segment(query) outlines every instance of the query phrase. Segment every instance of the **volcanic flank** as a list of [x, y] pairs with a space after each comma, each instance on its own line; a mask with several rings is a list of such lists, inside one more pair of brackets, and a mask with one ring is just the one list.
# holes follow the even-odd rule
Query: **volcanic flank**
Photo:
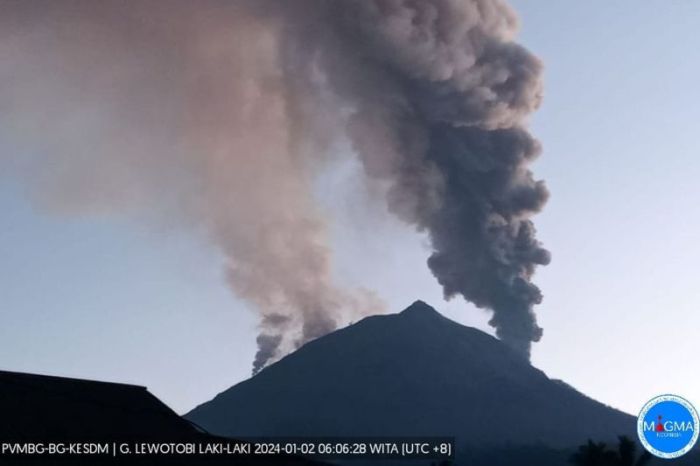
[[570, 447], [582, 443], [588, 438], [605, 439], [635, 431], [634, 418], [587, 397], [561, 382], [550, 379], [504, 343], [478, 330], [460, 325], [442, 316], [425, 303], [418, 301], [399, 314], [373, 316], [311, 342], [251, 378], [232, 387], [188, 413], [186, 417], [216, 434], [227, 436], [331, 436], [456, 435], [458, 445], [546, 445], [550, 447]]

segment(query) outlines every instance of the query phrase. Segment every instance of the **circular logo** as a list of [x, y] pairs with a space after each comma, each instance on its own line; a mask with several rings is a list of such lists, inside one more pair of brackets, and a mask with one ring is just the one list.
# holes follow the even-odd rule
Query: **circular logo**
[[640, 441], [647, 451], [660, 458], [670, 459], [679, 457], [691, 450], [698, 440], [699, 428], [700, 424], [697, 411], [689, 402], [680, 396], [672, 395], [662, 395], [654, 398], [645, 404], [638, 417], [637, 430]]

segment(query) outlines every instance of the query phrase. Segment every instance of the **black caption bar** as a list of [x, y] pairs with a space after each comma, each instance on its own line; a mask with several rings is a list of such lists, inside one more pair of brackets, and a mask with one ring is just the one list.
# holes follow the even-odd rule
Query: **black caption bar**
[[442, 437], [371, 437], [363, 438], [329, 437], [327, 438], [303, 438], [247, 439], [256, 451], [258, 455], [271, 453], [303, 456], [321, 460], [328, 459], [347, 459], [354, 458], [377, 459], [415, 459], [448, 460], [454, 458], [454, 438]]
[[454, 438], [442, 437], [365, 437], [361, 438], [330, 437], [326, 438], [259, 438], [236, 441], [224, 439], [212, 439], [192, 441], [165, 442], [161, 441], [63, 442], [0, 442], [0, 457], [72, 457], [81, 456], [104, 457], [242, 457], [263, 457], [298, 456], [321, 460], [342, 459], [404, 459], [449, 460], [454, 459]]

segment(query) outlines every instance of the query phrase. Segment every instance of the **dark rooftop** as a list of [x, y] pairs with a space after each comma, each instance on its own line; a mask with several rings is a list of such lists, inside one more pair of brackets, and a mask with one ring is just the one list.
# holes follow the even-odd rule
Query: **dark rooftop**
[[136, 437], [189, 436], [198, 432], [194, 426], [183, 419], [142, 386], [103, 382], [23, 373], [0, 371], [0, 407], [4, 420], [0, 425], [0, 435], [4, 438], [23, 439], [61, 437], [95, 438], [119, 436]]

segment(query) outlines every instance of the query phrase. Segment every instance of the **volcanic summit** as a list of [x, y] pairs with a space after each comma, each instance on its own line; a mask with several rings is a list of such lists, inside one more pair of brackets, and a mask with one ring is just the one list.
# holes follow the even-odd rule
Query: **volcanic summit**
[[372, 316], [310, 342], [251, 378], [235, 385], [188, 413], [186, 417], [216, 434], [227, 436], [456, 436], [458, 445], [546, 445], [550, 447], [573, 447], [589, 439], [611, 439], [618, 435], [633, 435], [636, 419], [584, 395], [563, 382], [551, 379], [499, 340], [479, 330], [464, 326], [444, 317], [424, 302], [417, 301], [398, 314]]

